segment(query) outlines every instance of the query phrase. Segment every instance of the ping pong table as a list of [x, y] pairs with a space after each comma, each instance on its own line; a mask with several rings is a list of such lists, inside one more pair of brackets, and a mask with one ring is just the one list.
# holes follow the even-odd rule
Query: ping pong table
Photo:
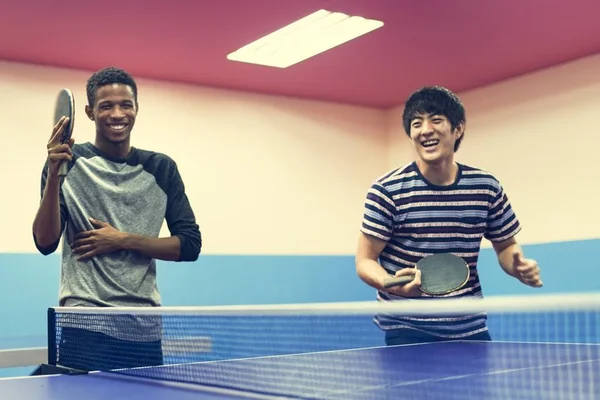
[[[505, 400], [528, 399], [600, 399], [600, 344], [586, 344], [505, 342], [469, 342], [453, 341], [412, 345], [389, 346], [247, 358], [152, 367], [155, 379], [138, 378], [112, 372], [92, 372], [81, 375], [55, 375], [0, 379], [0, 398], [5, 399], [73, 400], [84, 398], [88, 400], [239, 399], [249, 398], [264, 399], [350, 399], [362, 400], [419, 398], [424, 399], [500, 399]], [[182, 368], [202, 370], [203, 384], [188, 384], [175, 382]]]

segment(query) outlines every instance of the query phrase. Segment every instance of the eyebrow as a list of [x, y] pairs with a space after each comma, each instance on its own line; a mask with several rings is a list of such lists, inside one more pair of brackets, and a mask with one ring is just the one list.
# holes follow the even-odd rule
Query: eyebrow
[[98, 103], [98, 105], [111, 104], [118, 103], [122, 104], [126, 103], [130, 103], [133, 104], [134, 102], [133, 100], [127, 99], [125, 100], [120, 101], [106, 100], [100, 100]]
[[[443, 118], [446, 117], [442, 114], [438, 113], [431, 113], [433, 114], [428, 114], [427, 113], [426, 118], [435, 118], [435, 117], [439, 118]], [[426, 117], [419, 115], [418, 116], [414, 116], [411, 120], [411, 122], [417, 120], [422, 120]]]
[[411, 123], [416, 122], [418, 122], [424, 120], [424, 117], [422, 116], [416, 116], [411, 119]]

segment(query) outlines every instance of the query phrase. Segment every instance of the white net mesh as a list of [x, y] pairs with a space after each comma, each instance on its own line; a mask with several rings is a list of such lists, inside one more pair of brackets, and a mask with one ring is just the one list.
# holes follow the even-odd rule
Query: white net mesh
[[[189, 384], [211, 391], [238, 391], [252, 396], [317, 399], [394, 399], [414, 397], [433, 399], [600, 399], [600, 294], [589, 294], [536, 296], [381, 303], [376, 302], [172, 308], [55, 308], [50, 322], [54, 332], [50, 345], [56, 352], [58, 364], [89, 370], [108, 370], [123, 375]], [[373, 316], [382, 313], [407, 316], [452, 316], [485, 311], [492, 341], [458, 341], [400, 346], [384, 346], [384, 333], [373, 324]]]

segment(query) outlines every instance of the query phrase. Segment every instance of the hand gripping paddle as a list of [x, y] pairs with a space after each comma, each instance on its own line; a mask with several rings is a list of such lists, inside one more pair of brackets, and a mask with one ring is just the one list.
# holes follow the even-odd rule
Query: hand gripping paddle
[[[71, 91], [65, 88], [60, 91], [56, 99], [54, 114], [54, 126], [59, 122], [62, 117], [68, 117], [69, 120], [65, 126], [61, 138], [61, 144], [67, 143], [70, 139], [73, 131], [75, 110], [74, 97]], [[66, 176], [68, 168], [67, 161], [62, 161], [59, 167], [58, 176]]]
[[[423, 258], [418, 262], [416, 266], [421, 272], [421, 285], [420, 289], [423, 293], [431, 295], [437, 295], [446, 294], [461, 288], [468, 282], [470, 275], [470, 271], [468, 266], [462, 258], [451, 254], [435, 254]], [[384, 287], [389, 288], [409, 283], [415, 278], [411, 275], [389, 278], [384, 281]]]

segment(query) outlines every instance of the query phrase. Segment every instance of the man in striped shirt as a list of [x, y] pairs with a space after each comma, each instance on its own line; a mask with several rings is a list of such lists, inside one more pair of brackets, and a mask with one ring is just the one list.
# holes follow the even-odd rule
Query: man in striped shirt
[[[482, 297], [477, 265], [482, 238], [491, 241], [500, 265], [506, 273], [527, 285], [538, 287], [542, 285], [539, 268], [536, 261], [524, 257], [522, 250], [514, 237], [522, 228], [501, 185], [492, 174], [455, 161], [454, 156], [464, 136], [466, 120], [464, 107], [456, 95], [443, 87], [425, 87], [412, 94], [406, 102], [403, 117], [403, 126], [417, 155], [415, 161], [390, 171], [376, 180], [368, 191], [356, 258], [357, 274], [363, 281], [377, 290], [377, 297], [379, 301], [406, 300], [432, 300], [437, 296], [427, 296], [419, 291], [420, 273], [414, 266], [422, 257], [437, 253], [450, 253], [462, 257], [470, 267], [470, 279], [465, 287], [442, 297]], [[374, 321], [385, 333], [385, 340], [388, 345], [446, 340], [491, 340], [486, 323], [486, 313], [437, 317], [431, 315], [420, 317], [416, 316], [376, 315]], [[381, 283], [391, 276], [414, 275], [412, 282], [404, 286], [385, 289]]]

